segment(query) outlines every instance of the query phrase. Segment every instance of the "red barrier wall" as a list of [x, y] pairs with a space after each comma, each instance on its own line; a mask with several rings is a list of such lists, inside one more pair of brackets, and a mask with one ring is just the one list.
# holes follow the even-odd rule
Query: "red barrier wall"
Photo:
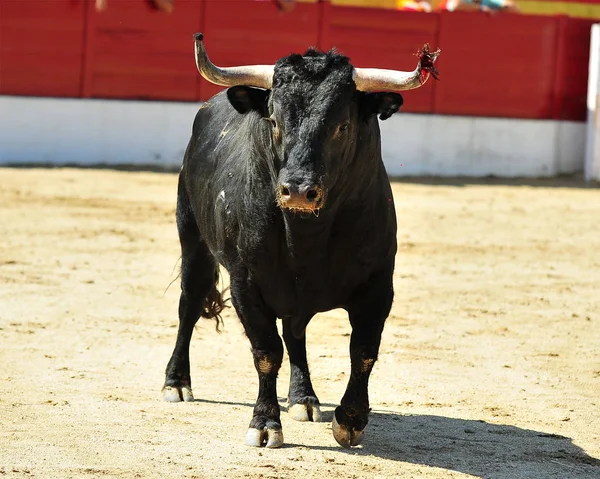
[[[204, 29], [206, 49], [212, 61], [221, 66], [228, 66], [244, 64], [273, 64], [278, 58], [297, 52], [305, 52], [310, 46], [317, 47], [319, 34], [320, 6], [316, 4], [298, 3], [291, 13], [282, 13], [273, 1], [234, 0], [225, 2], [206, 1], [206, 21]], [[222, 89], [203, 80], [200, 99], [205, 100]], [[189, 41], [185, 45], [193, 51], [193, 44]]]
[[107, 11], [100, 13], [96, 12], [91, 1], [87, 1], [87, 35], [85, 45], [85, 71], [83, 93], [84, 97], [105, 98], [124, 98], [190, 101], [197, 99], [198, 74], [193, 59], [192, 34], [202, 29], [202, 0], [178, 1], [173, 14], [165, 14], [154, 8], [149, 2], [138, 0], [109, 0]]
[[589, 61], [590, 39], [591, 26], [595, 21], [584, 19], [574, 19], [563, 16], [560, 20], [560, 33], [557, 48], [557, 67], [555, 87], [555, 102], [553, 114], [553, 118], [571, 120], [582, 121], [586, 119], [587, 109], [586, 105]]
[[28, 95], [70, 97], [80, 97], [83, 69], [83, 50], [85, 1], [11, 0], [0, 0], [0, 93], [7, 95]]
[[457, 115], [546, 119], [585, 120], [590, 28], [593, 21], [551, 16], [490, 15], [471, 12], [420, 13], [333, 6], [329, 3], [298, 3], [292, 13], [282, 13], [270, 0], [193, 0], [177, 1], [172, 15], [156, 11], [149, 0], [110, 0], [107, 12], [96, 12], [92, 0], [0, 0], [0, 94], [48, 96], [189, 101], [204, 101], [220, 89], [200, 78], [194, 64], [192, 34], [197, 31], [205, 32], [207, 49], [213, 61], [223, 66], [257, 63], [273, 63], [278, 58], [293, 52], [302, 52], [312, 45], [326, 50], [334, 46], [357, 66], [412, 70], [416, 63], [415, 52], [426, 43], [442, 50], [438, 65], [442, 81], [431, 80], [419, 90], [406, 92], [403, 111]]
[[495, 116], [521, 118], [548, 118], [552, 117], [554, 86], [554, 72], [556, 68], [556, 41], [558, 34], [558, 21], [552, 17], [528, 17], [516, 15], [477, 15], [477, 22], [473, 22], [473, 15], [467, 12], [449, 12], [441, 14], [440, 43], [445, 56], [444, 64], [453, 66], [444, 70], [443, 81], [439, 82], [435, 108], [437, 113], [482, 116], [494, 112]]
[[[439, 45], [438, 33], [439, 29], [439, 14], [425, 15], [413, 12], [405, 12], [389, 10], [342, 7], [333, 7], [326, 13], [327, 17], [323, 27], [322, 48], [329, 49], [334, 46], [342, 53], [350, 57], [353, 64], [358, 67], [374, 67], [412, 71], [416, 66], [418, 60], [414, 54], [427, 42], [433, 49]], [[434, 113], [434, 96], [437, 82], [431, 81], [419, 89], [406, 94], [404, 111]]]

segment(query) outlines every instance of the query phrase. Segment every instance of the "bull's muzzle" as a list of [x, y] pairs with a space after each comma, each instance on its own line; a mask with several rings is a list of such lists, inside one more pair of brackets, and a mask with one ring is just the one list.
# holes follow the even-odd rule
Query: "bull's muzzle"
[[304, 184], [295, 184], [291, 182], [284, 182], [279, 185], [277, 197], [278, 205], [282, 208], [298, 212], [307, 213], [311, 213], [316, 212], [323, 207], [325, 197], [324, 190], [320, 185]]

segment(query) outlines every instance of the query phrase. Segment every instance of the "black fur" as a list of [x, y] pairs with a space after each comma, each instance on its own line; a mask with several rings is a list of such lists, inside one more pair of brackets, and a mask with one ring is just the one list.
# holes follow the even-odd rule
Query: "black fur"
[[[356, 91], [349, 59], [334, 52], [322, 53], [310, 49], [304, 56], [294, 54], [277, 61], [272, 91], [239, 86], [213, 96], [198, 112], [183, 163], [178, 194], [177, 216], [182, 252], [182, 291], [179, 311], [180, 325], [176, 346], [166, 372], [166, 385], [174, 387], [189, 385], [189, 343], [194, 325], [201, 313], [217, 317], [223, 302], [214, 289], [219, 263], [230, 273], [232, 302], [250, 340], [259, 378], [259, 395], [250, 427], [281, 428], [275, 383], [283, 353], [283, 345], [276, 326], [276, 318], [283, 319], [283, 335], [291, 361], [290, 404], [319, 403], [309, 378], [304, 331], [314, 314], [336, 308], [347, 309], [353, 330], [350, 343], [351, 375], [346, 392], [335, 414], [339, 422], [347, 427], [364, 428], [369, 410], [367, 387], [372, 366], [377, 357], [382, 330], [393, 300], [392, 279], [396, 249], [396, 218], [390, 185], [382, 162], [378, 119], [387, 119], [402, 106], [402, 97], [394, 93], [366, 93]], [[322, 185], [326, 201], [318, 213], [298, 214], [277, 206], [277, 191], [281, 182]]]

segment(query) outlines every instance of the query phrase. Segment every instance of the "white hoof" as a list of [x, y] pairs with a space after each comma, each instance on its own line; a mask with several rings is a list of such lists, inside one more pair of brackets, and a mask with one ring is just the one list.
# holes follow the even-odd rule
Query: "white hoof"
[[281, 429], [266, 429], [260, 430], [253, 428], [249, 428], [246, 435], [246, 445], [254, 447], [261, 447], [264, 445], [268, 448], [280, 448], [283, 444], [283, 434]]
[[182, 402], [180, 401], [189, 402], [193, 402], [194, 400], [193, 394], [191, 389], [187, 387], [178, 388], [169, 386], [165, 386], [162, 391], [163, 393], [163, 399], [168, 402]]
[[192, 402], [194, 401], [194, 397], [191, 389], [184, 386], [181, 390], [181, 394], [184, 402]]
[[321, 410], [318, 404], [297, 404], [293, 405], [288, 408], [288, 413], [292, 419], [302, 422], [312, 421], [313, 422], [320, 422], [322, 418]]
[[360, 431], [347, 429], [346, 427], [339, 424], [334, 414], [332, 425], [332, 429], [333, 435], [335, 439], [341, 446], [346, 448], [350, 448], [354, 446], [358, 446], [363, 441], [365, 433], [364, 429]]

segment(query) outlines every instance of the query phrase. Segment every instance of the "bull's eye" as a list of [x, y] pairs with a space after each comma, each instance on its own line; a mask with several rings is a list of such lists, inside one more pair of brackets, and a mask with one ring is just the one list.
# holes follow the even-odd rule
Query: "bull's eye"
[[273, 116], [270, 117], [266, 118], [265, 118], [271, 125], [272, 129], [272, 133], [273, 137], [276, 142], [279, 142], [281, 138], [281, 131], [278, 126], [277, 122]]
[[335, 134], [336, 137], [339, 137], [345, 133], [343, 132], [346, 132], [349, 126], [349, 124], [347, 123], [343, 123], [338, 126], [336, 131]]

